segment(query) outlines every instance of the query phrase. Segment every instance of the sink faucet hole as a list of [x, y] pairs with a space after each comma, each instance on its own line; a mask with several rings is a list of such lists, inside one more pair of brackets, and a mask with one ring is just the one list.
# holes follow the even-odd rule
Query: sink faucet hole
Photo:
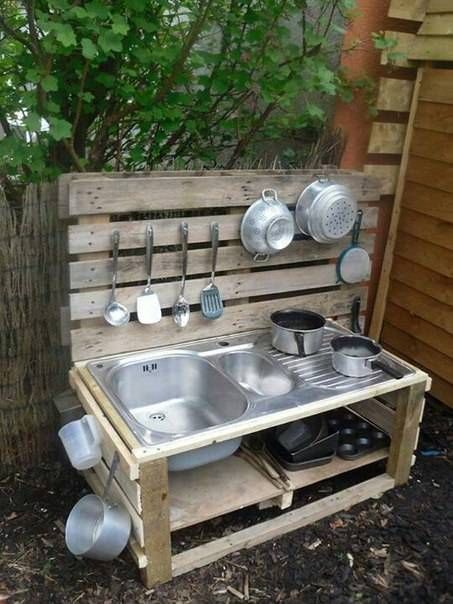
[[154, 413], [149, 416], [150, 419], [154, 421], [161, 421], [165, 420], [166, 416], [164, 413]]
[[225, 347], [230, 345], [230, 343], [226, 341], [220, 341], [216, 344], [221, 347]]

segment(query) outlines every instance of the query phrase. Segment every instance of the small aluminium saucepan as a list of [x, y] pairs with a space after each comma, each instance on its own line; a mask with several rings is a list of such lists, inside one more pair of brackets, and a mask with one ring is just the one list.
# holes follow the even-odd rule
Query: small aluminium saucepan
[[323, 316], [311, 311], [303, 310], [288, 309], [275, 312], [271, 314], [272, 330], [272, 345], [278, 350], [290, 355], [307, 356], [316, 353], [321, 348], [323, 337], [324, 326], [326, 321]]
[[391, 366], [386, 362], [380, 358], [382, 351], [382, 347], [370, 338], [364, 336], [354, 335], [335, 336], [331, 341], [332, 355], [332, 365], [336, 371], [346, 376], [358, 378], [368, 376], [375, 370], [379, 369], [397, 379], [401, 378], [406, 374]]

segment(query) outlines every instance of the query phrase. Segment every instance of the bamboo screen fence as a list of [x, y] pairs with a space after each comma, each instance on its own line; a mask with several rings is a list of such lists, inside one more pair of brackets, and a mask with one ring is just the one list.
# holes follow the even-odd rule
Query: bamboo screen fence
[[28, 186], [21, 203], [9, 201], [0, 187], [0, 293], [0, 476], [14, 469], [39, 462], [48, 454], [54, 441], [55, 418], [52, 400], [54, 394], [65, 387], [68, 359], [60, 343], [59, 310], [65, 294], [65, 253], [62, 225], [58, 223], [56, 196], [56, 187], [52, 185]]

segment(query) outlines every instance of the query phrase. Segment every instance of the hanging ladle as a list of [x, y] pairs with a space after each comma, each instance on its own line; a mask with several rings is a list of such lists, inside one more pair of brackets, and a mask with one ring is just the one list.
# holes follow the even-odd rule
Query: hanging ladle
[[129, 322], [130, 316], [129, 310], [122, 304], [116, 300], [116, 285], [117, 281], [118, 259], [120, 238], [120, 234], [118, 230], [115, 230], [112, 234], [112, 248], [113, 252], [112, 263], [112, 287], [109, 301], [104, 311], [104, 317], [107, 323], [113, 326], [122, 326]]

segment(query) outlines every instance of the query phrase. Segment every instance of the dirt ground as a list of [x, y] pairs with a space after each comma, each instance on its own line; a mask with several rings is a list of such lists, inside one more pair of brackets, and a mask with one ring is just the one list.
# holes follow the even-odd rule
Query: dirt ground
[[[380, 602], [453, 603], [453, 414], [444, 407], [430, 404], [426, 413], [420, 454], [408, 485], [389, 492], [378, 500], [371, 500], [279, 539], [231, 556], [152, 590], [146, 590], [139, 581], [134, 563], [127, 552], [110, 564], [76, 560], [66, 549], [64, 542], [64, 523], [69, 510], [87, 489], [72, 469], [57, 463], [0, 479], [0, 603], [103, 603], [221, 603], [247, 601], [253, 602], [320, 603]], [[213, 535], [227, 534], [250, 524], [257, 514], [255, 507], [176, 534], [175, 545], [177, 549], [197, 545]], [[347, 487], [352, 478], [348, 475], [318, 484], [301, 496], [307, 501], [323, 496], [335, 489]], [[270, 512], [260, 512], [263, 518], [269, 517]]]

